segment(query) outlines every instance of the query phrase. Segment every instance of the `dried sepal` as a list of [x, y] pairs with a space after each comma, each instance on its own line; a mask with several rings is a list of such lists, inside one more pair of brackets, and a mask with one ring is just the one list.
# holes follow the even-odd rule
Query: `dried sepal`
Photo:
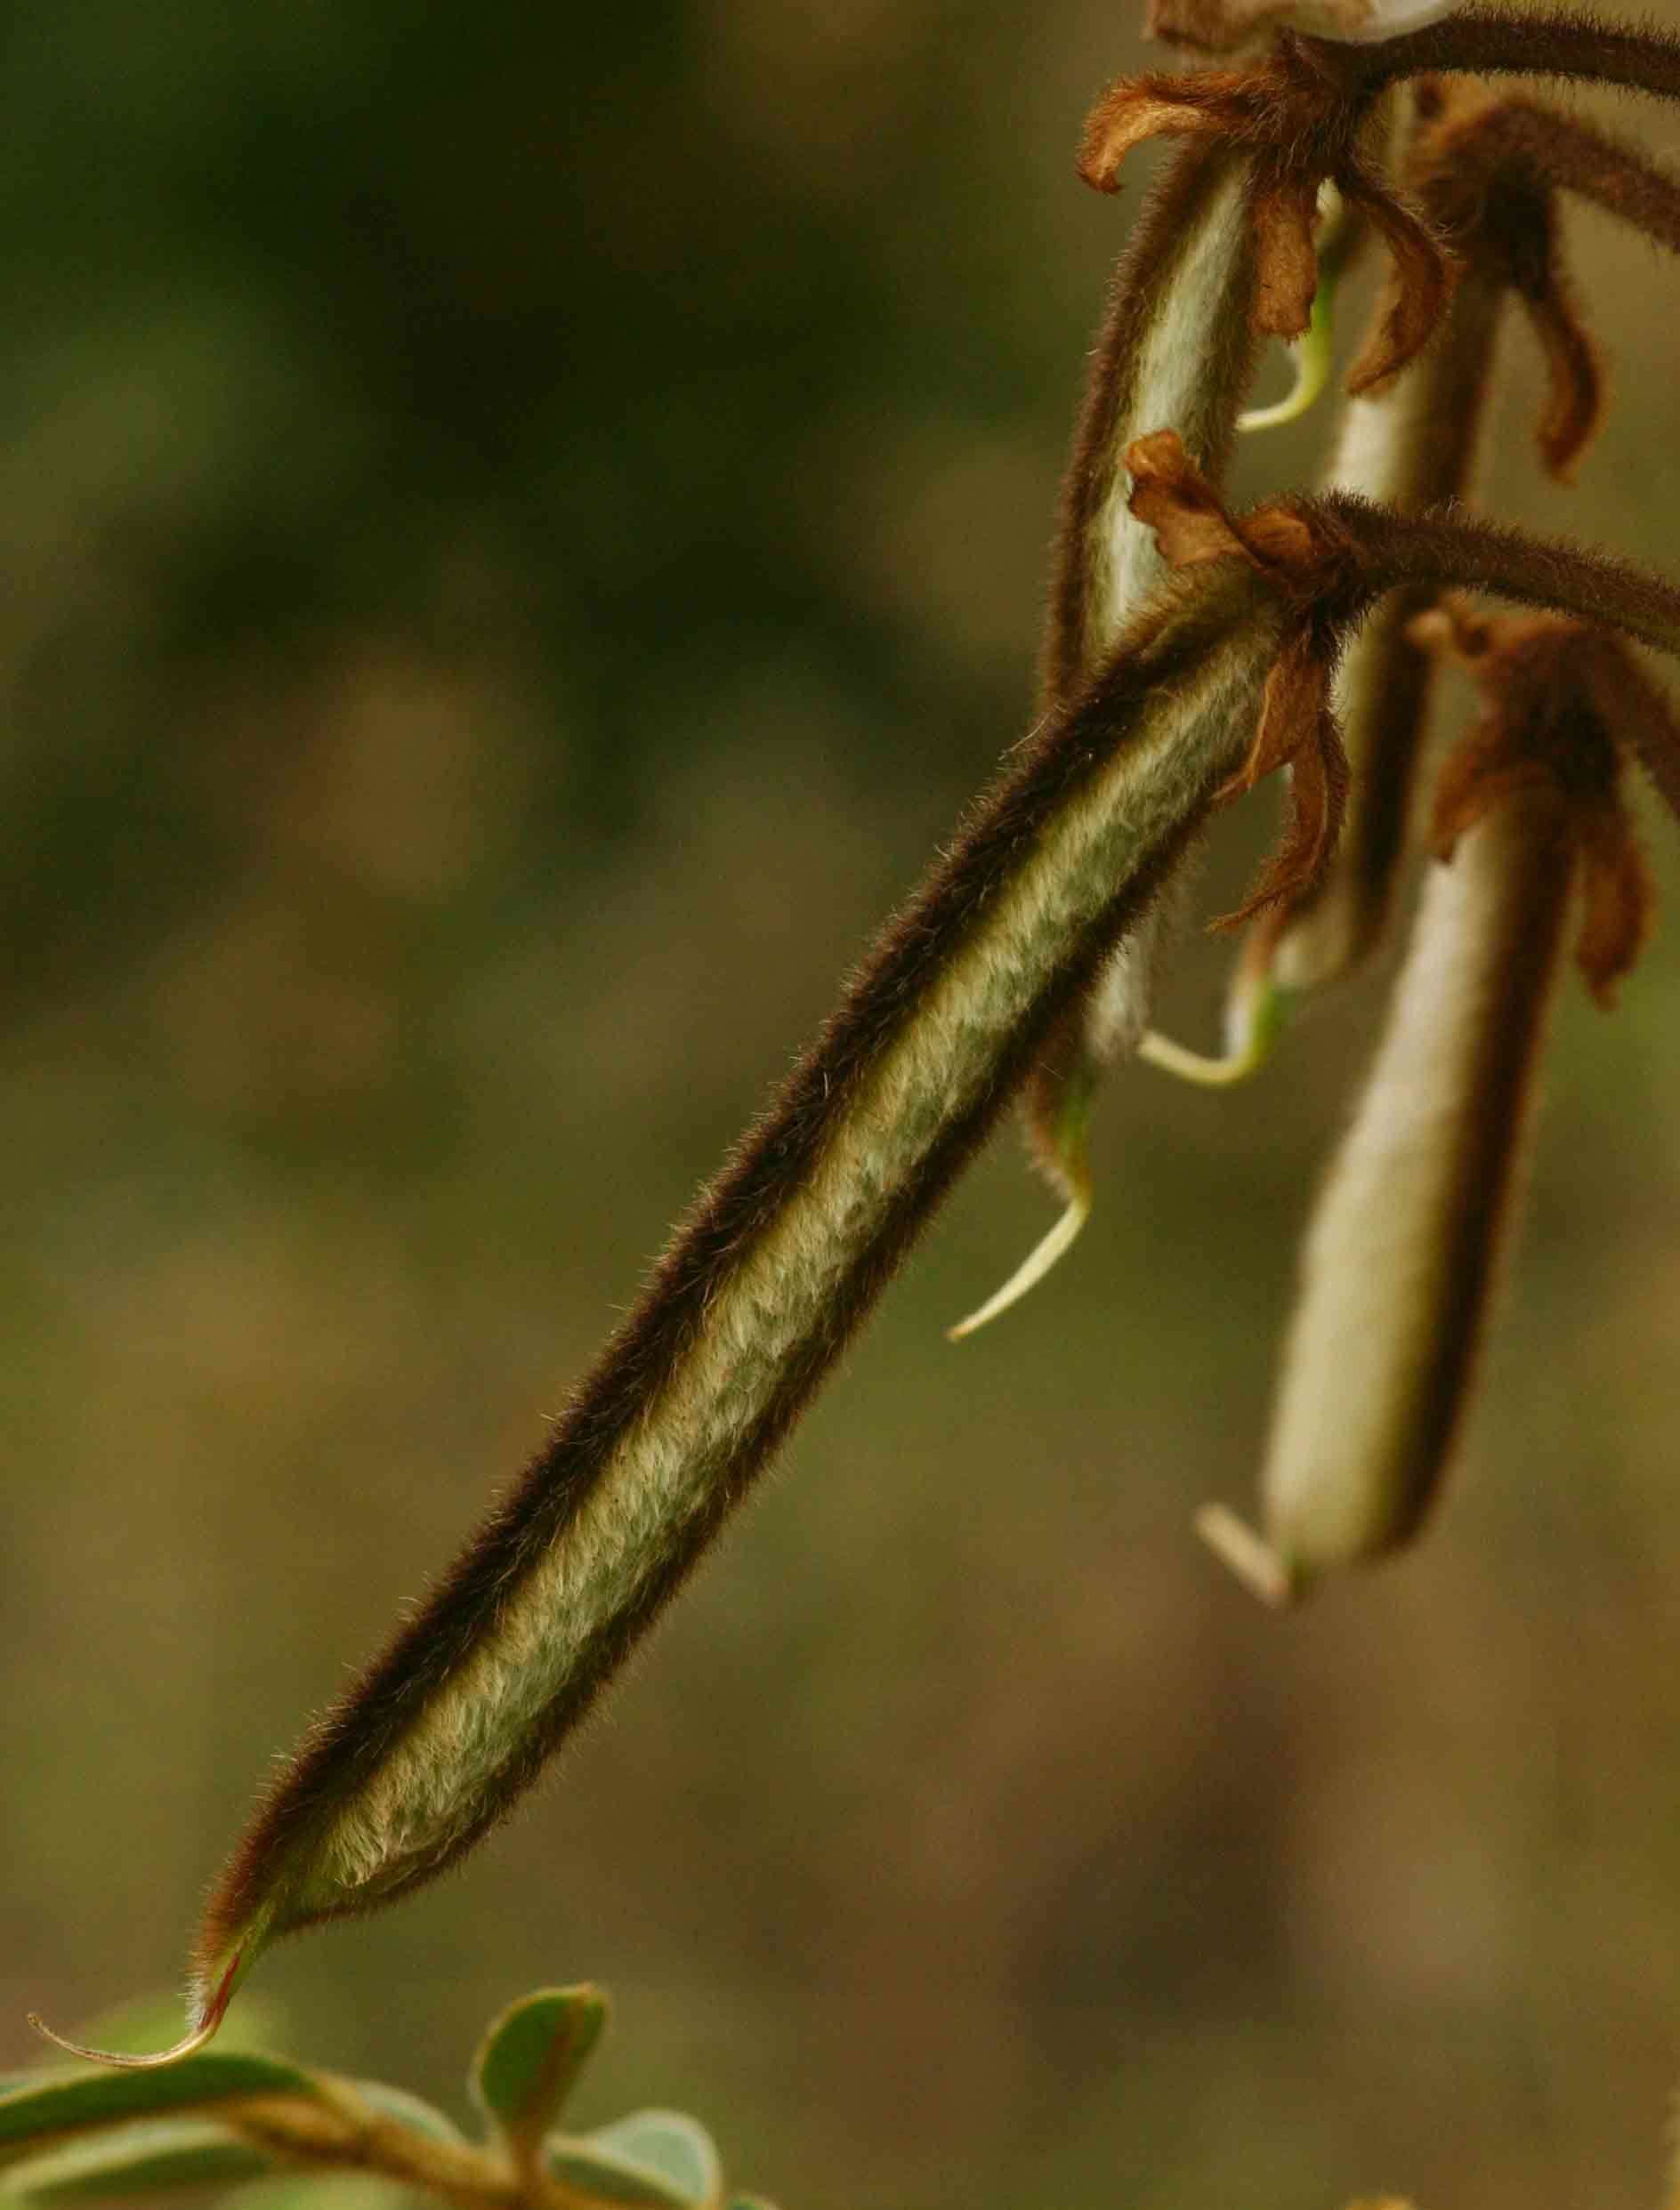
[[1130, 512], [1154, 531], [1162, 555], [1174, 569], [1230, 558], [1240, 559], [1304, 605], [1335, 601], [1344, 593], [1352, 575], [1347, 542], [1331, 517], [1304, 501], [1280, 500], [1263, 503], [1238, 517], [1192, 461], [1176, 431], [1164, 428], [1135, 440], [1123, 456], [1131, 478]]
[[1581, 827], [1582, 917], [1575, 948], [1576, 964], [1594, 1000], [1606, 1010], [1614, 1004], [1619, 982], [1632, 969], [1651, 934], [1655, 915], [1656, 890], [1646, 857], [1623, 808], [1619, 806], [1603, 809], [1587, 819]]
[[1603, 157], [1585, 165], [1595, 173], [1611, 163], [1615, 142], [1592, 133], [1584, 149], [1572, 136], [1572, 118], [1525, 95], [1503, 97], [1460, 87], [1436, 92], [1434, 117], [1418, 137], [1409, 167], [1409, 181], [1462, 261], [1482, 270], [1520, 302], [1537, 336], [1547, 367], [1547, 395], [1537, 435], [1543, 463], [1554, 476], [1566, 480], [1598, 429], [1603, 412], [1603, 374], [1600, 351], [1582, 319], [1563, 261], [1558, 201], [1559, 175], [1548, 157], [1552, 145], [1571, 145]]
[[1321, 180], [1294, 167], [1274, 169], [1269, 165], [1257, 169], [1249, 194], [1249, 208], [1257, 244], [1257, 278], [1255, 307], [1256, 327], [1263, 333], [1293, 340], [1307, 332], [1320, 278], [1314, 239]]
[[1608, 1008], [1650, 934], [1655, 896], [1648, 867], [1619, 791], [1623, 737], [1618, 713], [1630, 692], [1628, 648], [1590, 625], [1547, 615], [1483, 615], [1452, 598], [1411, 625], [1415, 642], [1466, 667], [1483, 698], [1482, 719], [1442, 770], [1431, 831], [1437, 855], [1449, 859], [1458, 838], [1514, 789], [1546, 783], [1564, 790], [1570, 799], [1581, 902], [1576, 963], [1595, 1002]]
[[1536, 432], [1544, 465], [1559, 480], [1567, 480], [1597, 432], [1603, 414], [1603, 375], [1600, 352], [1560, 283], [1523, 302], [1548, 367], [1547, 397]]
[[1334, 643], [1321, 637], [1316, 624], [1300, 623], [1285, 641], [1265, 685], [1259, 728], [1244, 767], [1217, 794], [1222, 803], [1241, 795], [1279, 768], [1291, 768], [1289, 822], [1283, 840], [1240, 907], [1214, 924], [1223, 931], [1237, 928], [1267, 909], [1308, 896], [1321, 878], [1339, 834], [1347, 793], [1347, 762], [1329, 698]]
[[1613, 638], [1595, 630], [1590, 633], [1591, 683], [1597, 706], [1626, 753], [1637, 760], [1652, 786], [1676, 819], [1680, 820], [1680, 717], [1667, 695], [1651, 677], [1634, 653]]
[[1226, 504], [1190, 457], [1178, 433], [1171, 429], [1151, 432], [1130, 444], [1123, 456], [1133, 484], [1127, 505], [1133, 517], [1153, 531], [1159, 553], [1172, 569], [1183, 569], [1232, 557], [1249, 557], [1249, 548]]
[[1296, 607], [1267, 677], [1256, 734], [1243, 766], [1216, 794], [1222, 803], [1240, 795], [1283, 765], [1291, 768], [1291, 816], [1282, 842], [1241, 907], [1216, 925], [1232, 928], [1264, 910], [1306, 896], [1320, 879], [1334, 849], [1348, 792], [1346, 762], [1329, 693], [1339, 641], [1365, 597], [1335, 533], [1321, 518], [1287, 502], [1264, 504], [1238, 520], [1191, 462], [1175, 433], [1163, 431], [1136, 442], [1126, 456], [1134, 476], [1133, 512], [1154, 526], [1162, 551], [1176, 568], [1223, 559], [1240, 558], [1286, 591]]
[[1313, 717], [1281, 727], [1272, 746], [1277, 762], [1291, 768], [1289, 812], [1284, 836], [1240, 905], [1213, 924], [1221, 931], [1235, 931], [1272, 908], [1282, 907], [1310, 895], [1322, 879], [1334, 852], [1345, 815], [1348, 784], [1347, 762], [1337, 722], [1328, 705], [1329, 664], [1321, 668], [1322, 703]]
[[1346, 388], [1353, 396], [1372, 395], [1382, 390], [1422, 351], [1435, 330], [1450, 300], [1458, 271], [1435, 228], [1390, 191], [1361, 159], [1352, 162], [1337, 181], [1346, 200], [1363, 213], [1388, 247], [1390, 266], [1372, 330], [1350, 367]]
[[1371, 388], [1402, 367], [1427, 342], [1450, 294], [1453, 271], [1450, 255], [1426, 218], [1397, 194], [1373, 166], [1361, 145], [1370, 103], [1349, 85], [1332, 46], [1291, 36], [1248, 66], [1176, 75], [1153, 72], [1122, 80], [1106, 93], [1087, 120], [1078, 163], [1080, 174], [1096, 190], [1117, 190], [1124, 158], [1146, 139], [1159, 134], [1219, 140], [1250, 158], [1248, 206], [1257, 258], [1253, 327], [1260, 332], [1293, 340], [1308, 328], [1318, 283], [1318, 256], [1313, 236], [1321, 187], [1331, 182], [1386, 241], [1393, 264], [1388, 302], [1377, 340], [1355, 367], [1363, 388]]

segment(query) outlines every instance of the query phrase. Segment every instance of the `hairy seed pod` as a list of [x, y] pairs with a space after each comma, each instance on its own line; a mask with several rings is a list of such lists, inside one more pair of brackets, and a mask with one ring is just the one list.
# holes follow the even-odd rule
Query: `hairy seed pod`
[[[1289, 603], [1275, 576], [1229, 557], [1170, 585], [1080, 705], [1014, 750], [1001, 778], [857, 975], [839, 1009], [674, 1241], [650, 1282], [536, 1459], [445, 1578], [284, 1767], [213, 1892], [195, 1946], [191, 2033], [174, 2056], [206, 2037], [259, 1952], [282, 1933], [390, 1902], [447, 1868], [504, 1817], [676, 1591], [762, 1469], [1095, 964], [1146, 907], [1247, 743]], [[1291, 544], [1316, 545], [1311, 527], [1289, 522]]]
[[1466, 835], [1451, 863], [1433, 865], [1390, 1021], [1356, 1117], [1325, 1186], [1304, 1251], [1301, 1296], [1290, 1330], [1262, 1480], [1264, 1545], [1214, 1506], [1201, 1518], [1202, 1531], [1269, 1601], [1286, 1601], [1326, 1569], [1375, 1557], [1407, 1540], [1434, 1499], [1466, 1391], [1531, 1103], [1533, 1071], [1557, 972], [1570, 875], [1570, 838], [1563, 804], [1554, 791], [1517, 793]]
[[1305, 618], [1334, 631], [1377, 592], [1434, 570], [1612, 620], [1661, 649], [1680, 653], [1680, 593], [1652, 575], [1562, 545], [1440, 516], [1422, 523], [1346, 502], [1288, 501], [1230, 517], [1165, 435], [1132, 449], [1131, 472], [1173, 564], [1191, 570], [1136, 623], [1099, 683], [1011, 755], [1006, 768], [850, 983], [840, 1005], [693, 1211], [534, 1461], [436, 1588], [283, 1766], [211, 1896], [194, 1948], [190, 2036], [172, 2057], [206, 2038], [259, 1953], [279, 1934], [391, 1902], [448, 1868], [505, 1816], [657, 1619], [774, 1453], [1098, 962], [1147, 907], [1249, 745], [1284, 644]]
[[1643, 867], [1616, 797], [1617, 753], [1579, 673], [1619, 648], [1576, 623], [1525, 616], [1483, 624], [1437, 615], [1418, 626], [1426, 639], [1456, 644], [1489, 688], [1490, 712], [1442, 778], [1433, 862], [1385, 1030], [1353, 1122], [1328, 1176], [1309, 1230], [1261, 1483], [1264, 1542], [1218, 1505], [1202, 1512], [1200, 1531], [1268, 1601], [1286, 1602], [1327, 1570], [1379, 1557], [1412, 1537], [1436, 1498], [1462, 1416], [1512, 1208], [1572, 894], [1586, 906], [1577, 957], [1601, 1003], [1633, 959], [1644, 932], [1648, 896]]

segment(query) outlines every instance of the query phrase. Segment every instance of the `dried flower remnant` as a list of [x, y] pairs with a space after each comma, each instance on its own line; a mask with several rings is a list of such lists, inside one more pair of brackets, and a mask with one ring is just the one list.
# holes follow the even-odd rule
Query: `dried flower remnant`
[[[1557, 248], [1556, 190], [1535, 163], [1530, 118], [1552, 117], [1530, 99], [1492, 100], [1478, 86], [1420, 86], [1421, 125], [1406, 157], [1405, 179], [1450, 243], [1463, 271], [1438, 338], [1401, 379], [1379, 395], [1349, 399], [1328, 480], [1331, 487], [1413, 512], [1473, 497], [1499, 325], [1506, 298], [1518, 297], [1535, 320], [1571, 337], [1545, 344], [1552, 375], [1539, 435], [1542, 462], [1556, 476], [1571, 472], [1602, 410], [1596, 350], [1576, 319]], [[1433, 594], [1427, 583], [1391, 595], [1348, 648], [1336, 695], [1352, 769], [1350, 805], [1337, 860], [1321, 885], [1273, 931], [1276, 985], [1291, 998], [1340, 979], [1368, 956], [1383, 933], [1407, 842], [1415, 778], [1434, 686], [1433, 661], [1409, 642], [1407, 627]], [[1581, 128], [1586, 139], [1611, 152], [1610, 141]], [[1505, 118], [1514, 111], [1522, 127], [1507, 131]], [[1565, 136], [1576, 129], [1571, 117], [1557, 117]]]
[[1289, 594], [1292, 612], [1265, 682], [1259, 726], [1242, 767], [1216, 794], [1222, 803], [1242, 794], [1280, 767], [1291, 767], [1291, 818], [1282, 841], [1241, 907], [1218, 925], [1234, 927], [1268, 907], [1288, 904], [1317, 882], [1335, 845], [1347, 786], [1345, 761], [1329, 698], [1332, 672], [1345, 637], [1369, 601], [1370, 587], [1326, 509], [1283, 502], [1264, 504], [1239, 520], [1192, 464], [1175, 433], [1166, 430], [1137, 442], [1127, 454], [1134, 480], [1133, 512], [1154, 528], [1164, 555], [1177, 570], [1233, 558], [1243, 561]]
[[[1597, 348], [1579, 319], [1560, 249], [1562, 194], [1587, 198], [1671, 251], [1680, 246], [1680, 183], [1639, 149], [1526, 93], [1491, 94], [1484, 85], [1442, 81], [1418, 86], [1420, 126], [1406, 156], [1403, 181], [1450, 243], [1463, 272], [1436, 342], [1382, 395], [1349, 400], [1329, 484], [1413, 512], [1472, 496], [1498, 329], [1506, 300], [1515, 299], [1539, 334], [1549, 375], [1537, 437], [1542, 464], [1557, 479], [1570, 478], [1603, 415], [1603, 381]], [[1380, 940], [1408, 839], [1415, 778], [1434, 680], [1434, 663], [1409, 642], [1407, 626], [1434, 593], [1428, 582], [1387, 598], [1349, 647], [1338, 675], [1337, 700], [1351, 763], [1350, 803], [1336, 861], [1319, 890], [1275, 928], [1274, 980], [1282, 1004], [1345, 976]], [[1254, 995], [1248, 959], [1233, 980], [1233, 1004]]]
[[1345, 203], [1384, 238], [1393, 262], [1394, 276], [1384, 319], [1352, 367], [1350, 390], [1376, 389], [1418, 353], [1433, 331], [1450, 295], [1453, 269], [1442, 243], [1419, 213], [1392, 190], [1373, 162], [1364, 139], [1371, 102], [1345, 95], [1337, 74], [1320, 59], [1330, 49], [1288, 37], [1273, 51], [1246, 65], [1177, 76], [1157, 72], [1121, 80], [1106, 93], [1088, 119], [1079, 165], [1084, 179], [1101, 191], [1117, 190], [1124, 158], [1139, 144], [1159, 134], [1211, 140], [1245, 155], [1247, 208], [1256, 254], [1255, 327], [1258, 333], [1295, 340], [1308, 329], [1320, 278], [1313, 236], [1322, 185], [1332, 182]]
[[1330, 181], [1385, 239], [1394, 265], [1385, 315], [1350, 372], [1350, 391], [1375, 391], [1418, 354], [1434, 329], [1450, 293], [1453, 264], [1425, 215], [1392, 190], [1372, 164], [1361, 137], [1372, 104], [1387, 87], [1408, 79], [1442, 74], [1521, 74], [1619, 86], [1667, 99], [1680, 99], [1680, 41], [1660, 32], [1626, 29], [1568, 13], [1528, 15], [1473, 6], [1419, 28], [1361, 44], [1279, 32], [1271, 48], [1252, 59], [1181, 76], [1152, 71], [1119, 81], [1099, 101], [1087, 123], [1079, 171], [1094, 188], [1113, 191], [1126, 156], [1146, 139], [1165, 134], [1216, 142], [1245, 154], [1249, 165], [1248, 203], [1256, 251], [1256, 318], [1262, 331], [1293, 339], [1307, 328], [1317, 283], [1313, 229], [1321, 186]]
[[[1311, 398], [1328, 349], [1322, 327], [1339, 262], [1371, 228], [1386, 236], [1394, 268], [1372, 332], [1352, 372], [1353, 391], [1375, 394], [1420, 350], [1449, 297], [1453, 266], [1432, 228], [1384, 184], [1374, 154], [1384, 128], [1377, 102], [1382, 83], [1339, 69], [1332, 48], [1288, 34], [1274, 54], [1248, 69], [1135, 79], [1112, 89], [1087, 126], [1084, 173], [1110, 190], [1127, 146], [1159, 129], [1192, 141], [1150, 205], [1122, 268], [1094, 367], [1065, 497], [1046, 670], [1049, 697], [1066, 703], [1156, 577], [1159, 564], [1143, 533], [1129, 526], [1120, 454], [1128, 437], [1162, 423], [1177, 427], [1200, 465], [1221, 476], [1256, 334], [1320, 334], [1293, 395], [1257, 421], [1288, 419]], [[1165, 930], [1166, 900], [1105, 967], [1088, 996], [1084, 1048], [1070, 1038], [1028, 1093], [1029, 1144], [1067, 1208], [1003, 1289], [951, 1333], [960, 1337], [1014, 1303], [1073, 1243], [1091, 1209], [1085, 1136], [1092, 1093], [1104, 1067], [1135, 1045], [1148, 1061], [1198, 1081], [1237, 1080], [1262, 1062], [1288, 1004], [1282, 977], [1248, 990], [1260, 960], [1248, 961], [1228, 1015], [1226, 1056], [1205, 1059], [1148, 1031], [1148, 1011]], [[1371, 749], [1377, 770], [1362, 783], [1350, 865], [1365, 908], [1350, 916], [1369, 937], [1380, 924], [1401, 845], [1427, 681], [1414, 663], [1390, 697], [1379, 680], [1404, 654], [1397, 643], [1416, 599], [1384, 617], [1389, 649], [1377, 656], [1370, 713], [1387, 726]], [[1332, 824], [1317, 858], [1327, 861], [1345, 782], [1330, 779], [1343, 755], [1327, 714], [1328, 742], [1302, 755], [1297, 777], [1320, 785], [1299, 794], [1297, 835], [1321, 813]], [[1330, 30], [1393, 42], [1406, 10], [1347, 3]], [[1302, 872], [1298, 848], [1287, 860], [1309, 888], [1289, 894], [1323, 907], [1313, 933], [1330, 933], [1349, 918], [1341, 899], [1320, 899], [1322, 866]], [[1564, 411], [1555, 441], [1560, 457], [1595, 416], [1595, 388], [1588, 407]], [[1315, 250], [1312, 230], [1331, 179], [1341, 187], [1324, 248]], [[1078, 1149], [1061, 1156], [1045, 1130], [1078, 1126]], [[1275, 908], [1283, 894], [1273, 882], [1244, 911]], [[1062, 1113], [1061, 1088], [1071, 1080], [1082, 1101], [1078, 1115]], [[1587, 380], [1595, 357], [1575, 346], [1576, 389]], [[1512, 26], [1482, 14], [1477, 26], [1506, 36]], [[1253, 30], [1256, 19], [1236, 11], [1227, 28]], [[1220, 10], [1201, 5], [1203, 29], [1213, 32]], [[1275, 911], [1266, 912], [1267, 941], [1280, 932]]]
[[1199, 1530], [1254, 1590], [1274, 1604], [1292, 1600], [1325, 1572], [1375, 1559], [1409, 1541], [1436, 1500], [1462, 1418], [1513, 1201], [1571, 901], [1583, 909], [1575, 956], [1595, 1000], [1607, 1004], [1643, 941], [1649, 918], [1648, 880], [1618, 794], [1619, 753], [1595, 671], [1625, 651], [1603, 633], [1552, 616], [1474, 618], [1457, 610], [1421, 617], [1418, 641], [1468, 665], [1486, 700], [1482, 722], [1443, 771], [1434, 817], [1436, 852], [1386, 1029], [1355, 1117], [1326, 1181], [1304, 1247], [1299, 1302], [1290, 1328], [1261, 1485], [1264, 1539], [1216, 1504], [1199, 1516]]

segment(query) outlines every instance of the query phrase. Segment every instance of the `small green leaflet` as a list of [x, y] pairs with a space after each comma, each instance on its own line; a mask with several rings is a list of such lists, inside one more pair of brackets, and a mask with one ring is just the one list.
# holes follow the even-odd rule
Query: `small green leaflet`
[[469, 2083], [473, 2100], [495, 2129], [514, 2145], [534, 2146], [554, 2122], [603, 2030], [609, 2014], [606, 1998], [596, 1988], [586, 1985], [536, 1991], [513, 2004], [491, 2023], [475, 2057]]
[[309, 2073], [279, 2061], [248, 2054], [216, 2052], [198, 2054], [161, 2071], [95, 2071], [58, 2076], [14, 2088], [0, 2097], [0, 2168], [57, 2147], [63, 2136], [236, 2098], [291, 2096], [319, 2100], [319, 2085]]
[[270, 2170], [270, 2158], [214, 2122], [204, 2118], [164, 2117], [138, 2120], [60, 2146], [12, 2166], [0, 2179], [0, 2198], [36, 2202], [93, 2196], [103, 2198], [245, 2180]]

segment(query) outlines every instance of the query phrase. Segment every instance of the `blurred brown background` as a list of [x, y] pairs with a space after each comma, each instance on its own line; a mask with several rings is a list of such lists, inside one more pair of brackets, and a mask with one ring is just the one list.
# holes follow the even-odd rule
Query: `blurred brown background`
[[[517, 1470], [687, 1198], [823, 1012], [840, 974], [1026, 717], [1054, 496], [1085, 347], [1138, 190], [1100, 200], [1070, 171], [1085, 103], [1141, 51], [1126, 7], [984, 8], [943, 0], [662, 0], [587, 12], [488, 0], [19, 2], [0, 70], [7, 306], [0, 350], [0, 1028], [7, 1446], [0, 1572], [0, 2062], [27, 2057], [26, 2006], [68, 2024], [175, 1976], [198, 1899], [265, 1770]], [[1208, 1098], [1138, 1069], [1103, 1102], [1100, 1212], [1073, 1259], [1022, 1310], [958, 1350], [941, 1332], [1010, 1269], [1051, 1214], [1006, 1139], [972, 1175], [745, 1518], [536, 1805], [453, 1879], [381, 1919], [300, 1940], [260, 1975], [294, 2052], [447, 2101], [485, 2016], [533, 1983], [595, 1976], [618, 2007], [578, 2117], [674, 2101], [712, 2123], [735, 2174], [796, 2210], [1324, 2206], [1380, 2187], [1438, 2210], [1651, 2205], [1680, 2038], [1680, 930], [1668, 925], [1611, 1020], [1567, 994], [1523, 1240], [1452, 1497], [1418, 1553], [1283, 1622], [1262, 1615], [1191, 1539], [1195, 1504], [1249, 1498], [1300, 1223], [1381, 1008], [1380, 978], [1321, 1010], [1252, 1090]], [[1532, 343], [1511, 331], [1494, 487], [1501, 509], [1677, 565], [1680, 271], [1586, 214], [1571, 242], [1615, 367], [1615, 414], [1572, 495], [1538, 481]], [[1168, 1024], [1210, 1036], [1226, 952], [1185, 945]], [[1245, 490], [1310, 477], [1326, 415], [1243, 452]], [[1227, 905], [1271, 819], [1263, 797], [1214, 846], [1205, 906]], [[1652, 821], [1661, 875], [1676, 886], [1673, 827]]]

